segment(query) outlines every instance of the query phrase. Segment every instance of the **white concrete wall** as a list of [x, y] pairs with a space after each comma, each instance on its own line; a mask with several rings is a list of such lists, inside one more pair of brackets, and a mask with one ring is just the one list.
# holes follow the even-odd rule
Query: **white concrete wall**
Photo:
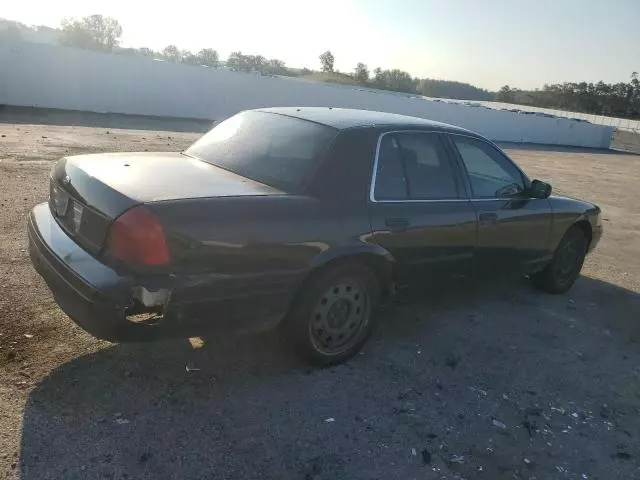
[[0, 104], [131, 114], [217, 119], [223, 118], [245, 109], [269, 106], [326, 106], [359, 108], [411, 115], [458, 125], [478, 132], [493, 140], [598, 147], [609, 147], [613, 128], [565, 119], [556, 119], [442, 102], [435, 102], [403, 94], [389, 93], [348, 86], [312, 83], [295, 79], [269, 77], [155, 61], [147, 58], [120, 56], [49, 45], [20, 43], [9, 46], [0, 46]]

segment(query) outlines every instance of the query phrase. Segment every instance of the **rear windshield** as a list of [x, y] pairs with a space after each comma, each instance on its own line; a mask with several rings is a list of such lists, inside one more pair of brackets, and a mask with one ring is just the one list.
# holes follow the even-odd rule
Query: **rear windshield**
[[335, 129], [304, 120], [272, 113], [252, 111], [247, 111], [233, 116], [216, 126], [186, 150], [185, 154], [259, 182], [287, 191], [299, 191], [306, 177], [316, 166], [319, 159], [337, 133]]

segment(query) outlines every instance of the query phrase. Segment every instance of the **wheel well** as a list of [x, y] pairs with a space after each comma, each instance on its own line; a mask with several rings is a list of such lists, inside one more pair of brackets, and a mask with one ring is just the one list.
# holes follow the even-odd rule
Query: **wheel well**
[[393, 279], [393, 267], [389, 261], [375, 254], [369, 253], [358, 253], [335, 258], [325, 263], [311, 271], [303, 281], [298, 290], [295, 296], [296, 297], [303, 291], [313, 278], [330, 269], [347, 264], [356, 264], [363, 265], [371, 269], [376, 276], [381, 287], [383, 297], [385, 297], [390, 293], [390, 289]]
[[581, 220], [575, 224], [575, 226], [581, 229], [587, 239], [587, 245], [589, 246], [591, 242], [592, 238], [592, 228], [590, 223], [586, 220]]

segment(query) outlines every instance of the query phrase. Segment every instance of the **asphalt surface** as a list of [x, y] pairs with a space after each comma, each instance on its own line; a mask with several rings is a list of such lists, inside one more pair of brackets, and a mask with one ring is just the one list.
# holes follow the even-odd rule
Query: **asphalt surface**
[[199, 135], [194, 133], [110, 128], [93, 122], [91, 127], [0, 122], [0, 274], [5, 292], [0, 298], [0, 477], [29, 479], [60, 478], [133, 479], [137, 478], [294, 479], [640, 479], [640, 199], [640, 156], [575, 149], [508, 145], [507, 150], [532, 176], [550, 181], [556, 189], [598, 202], [604, 211], [606, 234], [597, 251], [587, 260], [583, 276], [566, 296], [551, 296], [533, 290], [525, 279], [488, 285], [465, 283], [405, 292], [380, 312], [380, 325], [361, 354], [345, 365], [324, 369], [311, 369], [289, 354], [278, 335], [272, 333], [234, 338], [203, 338], [200, 343], [183, 340], [141, 345], [115, 345], [90, 338], [59, 310], [27, 259], [25, 217], [31, 206], [46, 199], [48, 170], [57, 157], [76, 152], [122, 150], [179, 150]]

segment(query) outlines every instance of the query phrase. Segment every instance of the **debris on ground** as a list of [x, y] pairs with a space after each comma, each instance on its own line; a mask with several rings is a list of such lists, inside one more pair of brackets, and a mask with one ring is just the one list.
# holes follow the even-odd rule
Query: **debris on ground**
[[494, 419], [493, 418], [492, 423], [496, 428], [506, 429], [506, 425], [502, 422], [500, 420]]
[[335, 418], [331, 417], [327, 418], [325, 420], [326, 423], [331, 423], [335, 421]]

